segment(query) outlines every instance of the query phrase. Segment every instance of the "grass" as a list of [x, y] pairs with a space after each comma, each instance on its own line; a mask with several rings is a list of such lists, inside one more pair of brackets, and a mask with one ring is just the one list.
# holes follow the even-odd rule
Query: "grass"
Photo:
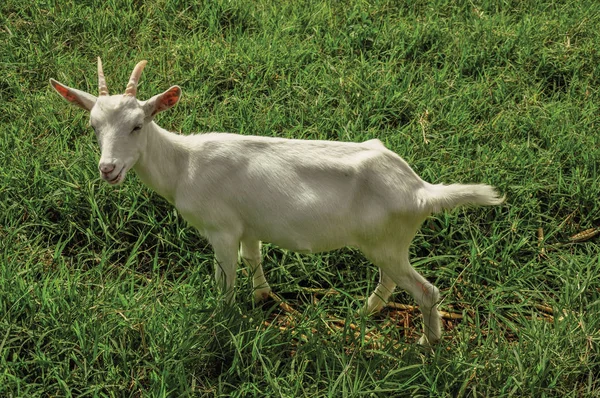
[[[387, 396], [600, 396], [600, 290], [598, 237], [571, 243], [569, 236], [600, 225], [599, 179], [600, 141], [597, 131], [600, 111], [600, 5], [594, 1], [561, 2], [527, 1], [304, 1], [290, 2], [222, 0], [192, 4], [176, 1], [127, 2], [6, 1], [0, 7], [0, 396]], [[166, 203], [132, 176], [116, 190], [99, 181], [96, 169], [98, 150], [84, 112], [65, 104], [48, 86], [49, 78], [96, 93], [95, 57], [103, 57], [109, 90], [123, 91], [132, 68], [139, 59], [149, 59], [138, 94], [145, 99], [177, 83], [185, 90], [181, 104], [157, 120], [163, 127], [186, 134], [201, 131], [228, 131], [259, 135], [357, 141], [378, 138], [404, 158], [429, 182], [486, 182], [507, 193], [507, 204], [496, 208], [461, 209], [436, 215], [425, 222], [412, 247], [413, 264], [444, 293], [440, 308], [457, 316], [444, 320], [445, 338], [430, 355], [415, 345], [422, 323], [407, 293], [396, 292], [395, 301], [406, 305], [369, 319], [359, 318], [357, 310], [376, 283], [376, 271], [358, 252], [348, 249], [317, 256], [303, 256], [265, 245], [265, 268], [271, 285], [295, 311], [286, 311], [273, 302], [254, 307], [249, 282], [241, 273], [235, 306], [224, 306], [213, 286], [211, 247]]]

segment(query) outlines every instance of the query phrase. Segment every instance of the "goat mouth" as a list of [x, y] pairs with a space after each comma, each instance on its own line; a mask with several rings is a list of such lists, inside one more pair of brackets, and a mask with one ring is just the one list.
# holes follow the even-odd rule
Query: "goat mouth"
[[105, 181], [112, 185], [115, 185], [121, 182], [124, 174], [124, 169], [126, 168], [123, 168], [117, 175], [114, 179], [106, 179], [105, 177]]

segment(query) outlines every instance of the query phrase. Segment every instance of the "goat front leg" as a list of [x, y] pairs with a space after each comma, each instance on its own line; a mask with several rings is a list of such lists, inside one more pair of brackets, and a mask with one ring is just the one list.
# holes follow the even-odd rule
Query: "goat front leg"
[[226, 302], [232, 305], [234, 298], [234, 292], [236, 276], [236, 272], [238, 259], [237, 255], [239, 244], [239, 240], [232, 237], [226, 234], [216, 234], [208, 237], [214, 251], [215, 257], [215, 278], [218, 288], [222, 289]]
[[264, 275], [264, 272], [261, 263], [261, 242], [256, 240], [244, 239], [241, 242], [241, 256], [243, 261], [249, 266], [251, 275], [253, 279], [254, 299], [256, 303], [267, 299], [271, 291], [271, 289]]

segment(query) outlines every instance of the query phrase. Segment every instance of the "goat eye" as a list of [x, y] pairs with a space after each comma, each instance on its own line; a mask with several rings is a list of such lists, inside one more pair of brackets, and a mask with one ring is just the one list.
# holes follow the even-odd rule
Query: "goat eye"
[[137, 125], [139, 126], [135, 126], [132, 131], [132, 133], [135, 132], [140, 131], [142, 127], [141, 125]]

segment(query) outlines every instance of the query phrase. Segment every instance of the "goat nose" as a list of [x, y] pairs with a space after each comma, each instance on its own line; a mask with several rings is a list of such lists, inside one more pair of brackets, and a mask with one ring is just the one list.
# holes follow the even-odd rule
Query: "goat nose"
[[114, 170], [115, 168], [115, 164], [113, 164], [103, 163], [99, 165], [99, 170], [104, 174], [108, 174]]

